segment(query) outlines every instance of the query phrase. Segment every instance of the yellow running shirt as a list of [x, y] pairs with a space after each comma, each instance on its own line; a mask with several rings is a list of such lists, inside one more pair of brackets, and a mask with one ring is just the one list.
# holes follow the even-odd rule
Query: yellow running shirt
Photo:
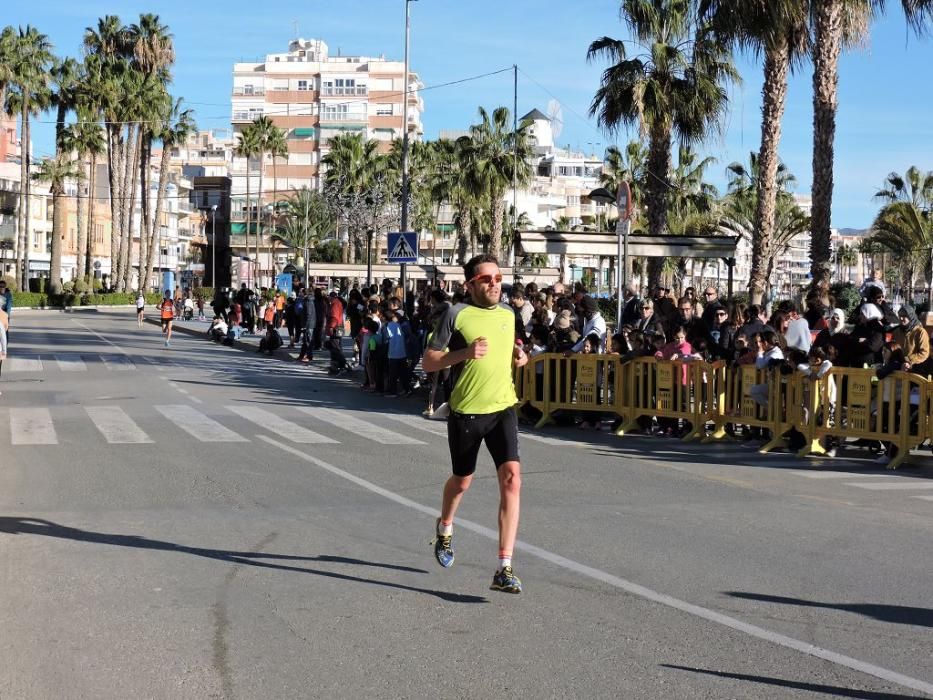
[[515, 341], [515, 315], [511, 308], [503, 304], [488, 309], [462, 303], [450, 307], [440, 319], [429, 344], [430, 349], [454, 351], [466, 348], [477, 338], [486, 337], [489, 348], [485, 357], [475, 360], [468, 360], [451, 368], [454, 389], [450, 399], [450, 406], [453, 411], [465, 414], [488, 414], [498, 412], [514, 406], [517, 402], [512, 373]]

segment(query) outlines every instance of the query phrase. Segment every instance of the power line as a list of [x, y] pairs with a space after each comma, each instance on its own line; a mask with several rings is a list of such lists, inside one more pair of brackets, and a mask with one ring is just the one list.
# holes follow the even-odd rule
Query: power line
[[[384, 97], [386, 99], [420, 93], [461, 84], [512, 71], [513, 67], [509, 67], [477, 75], [419, 88], [387, 93]], [[156, 124], [167, 125], [171, 120], [163, 119], [143, 119], [139, 120], [114, 121], [106, 120], [79, 120], [67, 123], [66, 126], [76, 124], [119, 125]], [[264, 111], [260, 116], [282, 116], [311, 117], [320, 116], [320, 112], [316, 114], [296, 114], [287, 108], [283, 110], [274, 110]], [[332, 106], [340, 106], [357, 104], [363, 100], [333, 102], [328, 100], [324, 104]], [[231, 114], [200, 117], [200, 119], [213, 120], [230, 120]], [[31, 123], [46, 124], [57, 124], [57, 120], [31, 120]], [[226, 103], [189, 103], [216, 106], [226, 106]], [[254, 97], [264, 97], [265, 93]]]

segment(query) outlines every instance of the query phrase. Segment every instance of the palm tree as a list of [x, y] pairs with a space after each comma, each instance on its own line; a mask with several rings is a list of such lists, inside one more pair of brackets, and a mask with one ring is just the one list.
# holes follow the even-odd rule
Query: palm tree
[[12, 79], [9, 84], [7, 100], [8, 112], [19, 111], [21, 120], [21, 142], [22, 146], [21, 177], [17, 254], [16, 258], [17, 270], [21, 290], [28, 291], [29, 255], [31, 222], [28, 203], [31, 193], [29, 170], [30, 117], [39, 113], [48, 105], [49, 97], [48, 87], [50, 66], [53, 59], [51, 51], [52, 47], [46, 35], [39, 33], [36, 28], [27, 25], [12, 39], [14, 60], [11, 67]]
[[140, 15], [139, 23], [130, 25], [127, 29], [128, 42], [132, 47], [132, 54], [135, 61], [144, 74], [152, 76], [162, 74], [167, 79], [167, 70], [175, 62], [175, 54], [172, 36], [169, 32], [167, 26], [162, 24], [158, 15], [149, 13]]
[[183, 109], [183, 102], [179, 97], [172, 106], [163, 122], [163, 127], [157, 135], [162, 141], [162, 148], [159, 167], [159, 179], [155, 209], [152, 217], [148, 248], [149, 257], [146, 263], [145, 276], [141, 278], [140, 289], [144, 281], [148, 282], [155, 262], [155, 252], [159, 243], [160, 221], [166, 198], [166, 190], [169, 179], [169, 163], [172, 147], [185, 142], [189, 136], [197, 128], [193, 118], [193, 109]]
[[278, 199], [278, 191], [277, 162], [279, 158], [287, 158], [289, 153], [288, 144], [286, 137], [286, 133], [283, 129], [273, 126], [268, 135], [267, 144], [268, 151], [272, 159], [273, 177], [273, 188], [272, 223], [273, 232], [277, 231], [278, 221], [278, 217], [280, 210]]
[[[674, 137], [684, 146], [701, 142], [712, 130], [717, 130], [728, 103], [726, 84], [739, 78], [727, 47], [715, 35], [709, 22], [697, 22], [692, 0], [622, 0], [621, 15], [640, 46], [648, 47], [645, 53], [630, 58], [625, 41], [605, 36], [591, 43], [587, 55], [587, 60], [608, 59], [612, 64], [603, 72], [601, 84], [591, 103], [590, 112], [602, 127], [613, 133], [624, 127], [637, 127], [649, 140], [645, 199], [648, 209], [649, 231], [652, 236], [665, 233], [670, 196], [671, 150]], [[649, 284], [656, 284], [660, 278], [660, 265], [652, 263]]]
[[9, 25], [0, 30], [0, 112], [6, 114], [6, 103], [7, 91], [12, 83], [14, 76], [14, 72], [13, 68], [16, 57], [15, 51], [16, 47], [16, 32], [14, 28]]
[[[933, 286], [933, 212], [928, 208], [922, 208], [909, 201], [895, 201], [882, 208], [872, 225], [870, 240], [891, 252], [904, 268], [912, 270], [921, 263], [925, 269], [928, 282]], [[912, 273], [908, 285], [912, 287]]]
[[756, 184], [758, 191], [753, 237], [750, 288], [751, 303], [760, 304], [768, 282], [766, 274], [772, 254], [776, 202], [779, 190], [776, 180], [779, 164], [778, 154], [790, 74], [801, 62], [809, 47], [809, 24], [808, 3], [800, 0], [701, 0], [701, 16], [709, 17], [720, 37], [728, 44], [735, 44], [757, 56], [763, 55], [764, 74], [761, 133]]
[[255, 259], [255, 264], [259, 265], [259, 247], [264, 235], [264, 219], [265, 207], [263, 203], [264, 195], [263, 184], [266, 154], [271, 152], [271, 146], [276, 137], [277, 129], [269, 116], [263, 116], [256, 119], [252, 124], [258, 138], [258, 156], [260, 165], [259, 172], [258, 201], [258, 233], [256, 238]]
[[252, 202], [251, 191], [250, 160], [260, 154], [260, 148], [259, 135], [253, 124], [245, 126], [240, 135], [240, 139], [235, 149], [236, 156], [246, 158], [246, 235], [245, 237], [247, 257], [249, 257], [249, 237], [251, 225]]
[[514, 134], [510, 127], [510, 111], [505, 107], [498, 107], [490, 114], [481, 106], [479, 110], [480, 123], [470, 126], [469, 135], [459, 138], [465, 163], [467, 185], [474, 195], [487, 199], [491, 220], [489, 253], [498, 259], [502, 254], [502, 238], [505, 207], [504, 197], [514, 178], [520, 186], [528, 183], [532, 175], [529, 160], [532, 153], [528, 135], [529, 121], [523, 122]]
[[308, 267], [309, 251], [317, 246], [322, 240], [333, 232], [333, 222], [328, 205], [322, 194], [304, 187], [293, 195], [286, 204], [283, 228], [272, 235], [288, 246], [301, 252], [304, 260], [305, 276], [305, 285], [309, 284]]
[[355, 262], [356, 251], [361, 245], [362, 227], [367, 226], [377, 212], [383, 210], [387, 205], [389, 193], [397, 191], [388, 181], [393, 179], [386, 175], [386, 161], [378, 154], [378, 141], [364, 138], [362, 134], [348, 133], [334, 137], [330, 141], [330, 152], [322, 158], [322, 163], [327, 169], [324, 176], [324, 192], [339, 221], [347, 227], [349, 244], [343, 248], [343, 262]]
[[875, 199], [888, 203], [903, 201], [909, 202], [921, 208], [929, 208], [933, 203], [933, 172], [923, 172], [915, 166], [910, 166], [903, 176], [893, 171], [886, 177], [884, 186], [874, 195]]
[[[813, 39], [812, 45], [814, 126], [813, 131], [812, 237], [811, 242], [811, 273], [814, 287], [828, 284], [831, 274], [831, 218], [833, 187], [834, 145], [838, 97], [838, 71], [840, 54], [847, 41], [851, 43], [863, 35], [873, 15], [884, 12], [885, 0], [811, 0]], [[899, 0], [909, 27], [920, 36], [925, 32], [933, 15], [933, 0]]]
[[67, 180], [74, 180], [83, 177], [83, 172], [76, 162], [70, 159], [70, 155], [59, 151], [54, 158], [44, 158], [32, 176], [35, 180], [49, 183], [53, 201], [53, 223], [51, 237], [50, 286], [49, 290], [51, 294], [59, 294], [62, 288], [61, 275], [62, 239], [67, 226], [67, 210], [65, 206], [65, 184]]

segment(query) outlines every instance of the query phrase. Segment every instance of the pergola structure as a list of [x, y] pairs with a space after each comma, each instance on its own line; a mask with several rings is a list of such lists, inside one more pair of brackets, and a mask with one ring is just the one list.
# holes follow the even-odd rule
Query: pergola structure
[[[735, 263], [735, 251], [739, 237], [726, 235], [693, 237], [668, 235], [656, 236], [633, 235], [628, 238], [629, 255], [636, 257], [651, 257], [718, 258], [723, 260], [728, 268], [728, 297], [733, 295], [733, 275]], [[618, 249], [617, 235], [612, 232], [574, 232], [550, 230], [530, 230], [519, 232], [520, 254], [532, 255], [536, 254], [616, 257]]]

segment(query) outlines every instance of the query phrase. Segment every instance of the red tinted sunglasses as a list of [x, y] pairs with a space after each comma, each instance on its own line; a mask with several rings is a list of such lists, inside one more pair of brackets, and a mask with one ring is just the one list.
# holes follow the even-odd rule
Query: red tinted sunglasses
[[477, 275], [470, 279], [467, 283], [478, 282], [487, 285], [494, 283], [498, 284], [502, 282], [503, 278], [502, 274], [492, 275], [488, 274]]

